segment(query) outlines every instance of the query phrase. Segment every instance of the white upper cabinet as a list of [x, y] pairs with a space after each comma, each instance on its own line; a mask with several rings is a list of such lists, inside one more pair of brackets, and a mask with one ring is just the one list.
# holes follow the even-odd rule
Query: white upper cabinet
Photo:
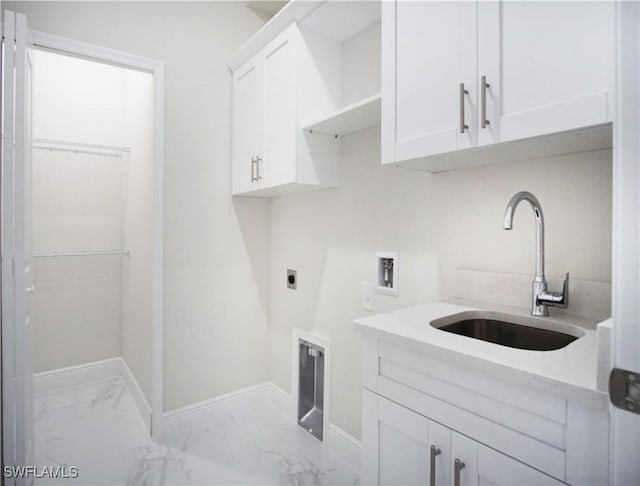
[[262, 66], [257, 57], [248, 62], [234, 73], [233, 79], [234, 93], [233, 101], [234, 111], [233, 138], [234, 162], [232, 168], [232, 184], [234, 193], [241, 193], [250, 191], [259, 187], [256, 172], [256, 157], [262, 153], [263, 132], [262, 113]]
[[296, 31], [292, 30], [277, 38], [261, 53], [261, 62], [263, 67], [264, 111], [264, 149], [259, 164], [262, 171], [260, 175], [265, 186], [276, 186], [288, 183], [295, 179], [296, 169], [297, 99], [295, 95], [297, 93], [294, 36]]
[[294, 1], [289, 3], [244, 45], [229, 65], [233, 72], [233, 121], [232, 194], [267, 197], [315, 189], [337, 187], [340, 182], [340, 136], [380, 124], [380, 3], [376, 1]]
[[340, 143], [333, 136], [318, 134], [311, 140], [299, 129], [299, 119], [304, 116], [304, 106], [299, 100], [304, 97], [313, 98], [315, 93], [304, 81], [319, 76], [304, 59], [306, 52], [303, 39], [296, 24], [292, 24], [233, 72], [233, 119], [232, 194], [267, 197], [318, 188], [338, 186], [340, 178], [338, 166]]
[[[513, 140], [607, 123], [612, 120], [612, 105], [610, 101], [613, 67], [614, 1], [573, 2], [563, 1], [480, 1], [478, 5], [478, 77], [484, 76], [489, 86], [486, 90], [486, 128], [480, 127], [480, 144]], [[480, 91], [478, 102], [481, 109], [484, 95]]]
[[[417, 2], [389, 1], [382, 4], [382, 163], [391, 163], [420, 159], [419, 163], [402, 164], [429, 170], [442, 170], [487, 162], [534, 156], [536, 148], [548, 155], [579, 150], [581, 142], [586, 150], [610, 143], [610, 136], [600, 128], [591, 135], [575, 136], [577, 129], [603, 126], [612, 120], [613, 2], [486, 1]], [[523, 145], [518, 149], [501, 143], [502, 155], [485, 151], [478, 155], [459, 158], [465, 149], [553, 134], [572, 132], [573, 136]]]
[[[476, 31], [475, 4], [470, 2], [401, 2], [383, 2], [382, 49], [383, 55], [382, 78], [383, 102], [382, 128], [383, 132], [383, 162], [391, 162], [466, 148], [475, 144], [475, 115], [471, 102], [475, 97], [476, 88], [475, 45]], [[461, 124], [467, 125], [461, 129]]]

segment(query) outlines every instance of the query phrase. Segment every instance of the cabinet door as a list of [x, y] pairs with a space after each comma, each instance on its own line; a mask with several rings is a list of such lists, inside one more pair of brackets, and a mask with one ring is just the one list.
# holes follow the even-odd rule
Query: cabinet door
[[487, 90], [487, 117], [489, 124], [485, 129], [480, 128], [479, 144], [507, 141], [602, 124], [612, 120], [612, 99], [610, 90], [613, 70], [613, 29], [614, 1], [583, 2], [565, 1], [491, 1], [478, 3], [478, 80], [484, 75], [490, 86]]
[[233, 123], [232, 194], [238, 194], [245, 193], [257, 189], [259, 185], [256, 180], [256, 165], [253, 161], [262, 151], [263, 122], [262, 117], [263, 97], [261, 64], [260, 57], [256, 56], [235, 72], [233, 76]]
[[449, 468], [450, 458], [450, 429], [433, 422], [414, 412], [384, 398], [378, 398], [378, 481], [380, 485], [450, 484]]
[[262, 52], [264, 77], [264, 152], [261, 156], [262, 160], [259, 165], [261, 187], [271, 187], [296, 181], [296, 143], [297, 121], [297, 90], [295, 54], [296, 26], [294, 25], [286, 30], [270, 43]]
[[[467, 437], [452, 431], [451, 434], [451, 460], [449, 465], [451, 473], [452, 484], [456, 486], [467, 485], [476, 485], [480, 484], [478, 474], [478, 443]], [[486, 485], [492, 483], [482, 483]]]
[[429, 421], [424, 417], [390, 401], [379, 397], [378, 410], [379, 429], [378, 434], [378, 481], [380, 485], [422, 485], [429, 484], [429, 456], [428, 427]]
[[[466, 148], [476, 144], [475, 108], [476, 90], [476, 3], [467, 1], [435, 2], [397, 2], [382, 2], [382, 162], [388, 163]], [[462, 82], [467, 93], [461, 97], [460, 88]], [[468, 127], [461, 131], [462, 117]]]
[[[452, 456], [451, 471], [453, 483], [457, 485], [475, 485], [479, 486], [494, 485], [508, 486], [516, 484], [520, 486], [533, 485], [539, 486], [548, 485], [559, 486], [563, 483], [514, 459], [476, 442], [469, 438], [455, 432], [451, 432], [451, 451]], [[456, 482], [456, 466], [459, 471], [459, 482]], [[461, 461], [456, 465], [455, 460]]]

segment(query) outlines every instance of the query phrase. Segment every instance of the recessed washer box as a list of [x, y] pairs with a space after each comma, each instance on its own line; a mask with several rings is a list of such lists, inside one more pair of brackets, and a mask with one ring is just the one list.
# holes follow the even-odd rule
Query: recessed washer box
[[395, 252], [376, 252], [376, 292], [378, 293], [396, 296], [398, 295], [398, 254]]

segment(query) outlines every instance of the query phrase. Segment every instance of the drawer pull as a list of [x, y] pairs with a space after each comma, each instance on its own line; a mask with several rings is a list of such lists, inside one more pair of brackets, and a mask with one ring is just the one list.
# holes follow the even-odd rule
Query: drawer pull
[[465, 463], [460, 460], [460, 459], [456, 458], [454, 462], [454, 486], [460, 486], [461, 482], [460, 481], [460, 471], [465, 467]]
[[441, 453], [441, 449], [436, 447], [435, 445], [431, 445], [430, 450], [430, 486], [436, 486], [436, 456]]

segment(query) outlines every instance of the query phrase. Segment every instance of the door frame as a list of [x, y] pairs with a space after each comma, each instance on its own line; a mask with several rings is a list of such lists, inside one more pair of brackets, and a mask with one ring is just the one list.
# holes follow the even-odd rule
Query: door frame
[[33, 48], [47, 50], [140, 71], [152, 74], [154, 93], [153, 140], [154, 158], [153, 162], [154, 172], [153, 188], [154, 196], [153, 236], [152, 305], [152, 372], [151, 395], [151, 434], [154, 439], [162, 438], [162, 417], [164, 412], [163, 397], [163, 239], [164, 151], [164, 63], [161, 61], [67, 38], [40, 32], [32, 31]]
[[[640, 372], [640, 164], [640, 3], [617, 0], [616, 5], [616, 33], [615, 46], [616, 56], [615, 111], [613, 131], [612, 290], [612, 346], [613, 366]], [[640, 474], [640, 463], [636, 460], [640, 455], [640, 416], [612, 407], [611, 412], [610, 468], [610, 484], [637, 484]]]

